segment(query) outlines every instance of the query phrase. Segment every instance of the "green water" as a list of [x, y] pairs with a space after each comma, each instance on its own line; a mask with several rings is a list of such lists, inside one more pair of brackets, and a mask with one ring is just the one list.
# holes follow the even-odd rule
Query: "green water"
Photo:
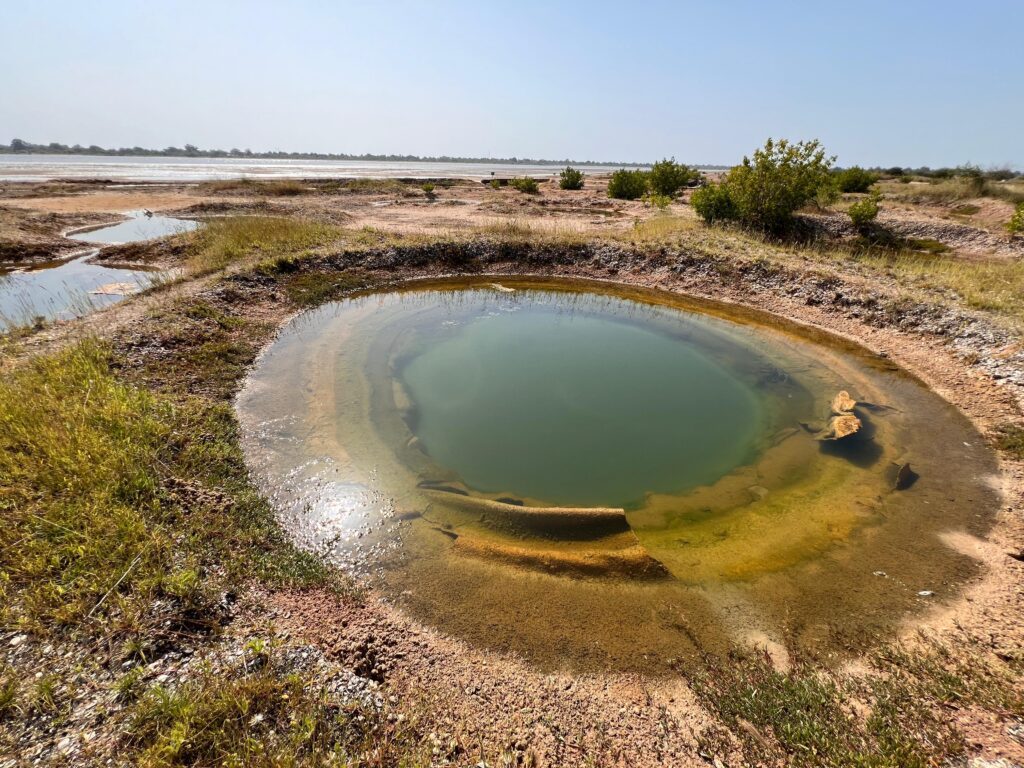
[[[296, 542], [346, 568], [415, 619], [477, 645], [514, 653], [546, 668], [664, 671], [681, 659], [767, 645], [797, 653], [833, 657], [887, 636], [912, 614], [956, 596], [959, 585], [976, 573], [977, 563], [947, 544], [949, 533], [983, 536], [999, 506], [992, 451], [963, 416], [911, 377], [865, 351], [763, 315], [658, 292], [581, 282], [512, 279], [497, 287], [485, 279], [424, 284], [329, 304], [293, 320], [263, 355], [237, 400], [248, 464]], [[864, 428], [854, 436], [831, 444], [819, 439], [837, 391], [849, 391]], [[893, 470], [908, 461], [920, 478], [908, 489], [894, 489]], [[613, 523], [594, 523], [594, 515], [612, 515]]]
[[614, 506], [636, 504], [649, 492], [670, 493], [713, 481], [753, 456], [766, 419], [757, 391], [721, 366], [702, 345], [633, 323], [584, 314], [568, 315], [542, 304], [473, 319], [443, 341], [422, 335], [420, 347], [399, 374], [414, 407], [413, 429], [427, 454], [440, 464], [455, 471], [469, 488], [488, 493], [506, 493], [568, 505]]

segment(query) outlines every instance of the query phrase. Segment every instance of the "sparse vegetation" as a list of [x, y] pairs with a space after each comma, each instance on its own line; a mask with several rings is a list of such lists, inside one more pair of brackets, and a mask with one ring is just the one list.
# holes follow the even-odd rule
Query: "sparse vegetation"
[[649, 188], [656, 195], [672, 198], [682, 189], [700, 178], [699, 172], [685, 165], [678, 163], [673, 158], [660, 160], [654, 164], [649, 172], [647, 177]]
[[1017, 204], [1015, 211], [1007, 225], [1007, 230], [1013, 235], [1024, 233], [1024, 201]]
[[[886, 674], [871, 674], [859, 679], [802, 667], [790, 672], [776, 671], [764, 657], [733, 657], [728, 664], [714, 664], [697, 679], [697, 692], [740, 739], [745, 759], [751, 763], [840, 768], [925, 768], [944, 763], [964, 752], [964, 740], [944, 708], [981, 704], [1006, 712], [1020, 712], [1024, 702], [1015, 687], [1012, 669], [992, 667], [969, 653], [929, 642], [911, 652], [896, 646], [881, 650], [874, 663]], [[702, 738], [710, 752], [725, 746], [713, 729]], [[863, 714], [849, 706], [850, 699], [872, 702]]]
[[997, 448], [1005, 452], [1017, 460], [1024, 460], [1024, 426], [1017, 424], [1006, 424], [997, 429], [995, 443]]
[[427, 182], [422, 184], [421, 188], [428, 198], [432, 199], [435, 195], [436, 185], [431, 182]]
[[360, 765], [429, 766], [429, 754], [406, 723], [391, 717], [371, 701], [346, 700], [326, 687], [311, 686], [303, 676], [278, 659], [272, 648], [252, 659], [242, 659], [236, 666], [226, 669], [201, 668], [193, 678], [176, 687], [152, 686], [140, 697], [127, 728], [126, 745], [133, 756], [133, 763], [148, 768], [171, 768], [175, 766], [355, 766]]
[[260, 184], [257, 188], [260, 194], [275, 196], [295, 196], [303, 194], [309, 191], [307, 187], [298, 181], [292, 180], [280, 180]]
[[568, 166], [561, 171], [559, 178], [559, 187], [564, 190], [579, 190], [583, 188], [584, 184], [584, 173], [570, 166]]
[[612, 174], [608, 186], [608, 196], [615, 199], [633, 200], [641, 198], [648, 192], [648, 173], [641, 170], [635, 170], [619, 169]]
[[509, 183], [510, 186], [519, 191], [526, 194], [535, 194], [539, 193], [539, 185], [536, 179], [529, 177], [519, 177], [512, 179]]

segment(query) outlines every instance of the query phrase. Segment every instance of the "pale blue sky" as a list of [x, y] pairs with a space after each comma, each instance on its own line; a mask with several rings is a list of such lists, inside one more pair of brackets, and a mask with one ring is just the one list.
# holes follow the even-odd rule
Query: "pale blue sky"
[[203, 147], [627, 160], [652, 160], [669, 154], [691, 163], [733, 163], [768, 137], [820, 138], [844, 165], [1024, 165], [1024, 0], [799, 2], [545, 2], [535, 1], [330, 2], [326, 0], [161, 2], [2, 1], [0, 9], [0, 140], [154, 146], [196, 144]]

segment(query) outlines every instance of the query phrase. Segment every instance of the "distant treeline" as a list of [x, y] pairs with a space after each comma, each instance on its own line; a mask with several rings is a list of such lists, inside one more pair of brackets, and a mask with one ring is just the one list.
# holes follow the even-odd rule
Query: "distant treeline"
[[939, 179], [949, 179], [961, 177], [967, 177], [982, 178], [995, 181], [1004, 181], [1016, 178], [1020, 173], [1010, 168], [1006, 167], [984, 170], [977, 166], [967, 164], [955, 167], [943, 167], [934, 169], [926, 166], [915, 168], [894, 166], [886, 168], [876, 167], [868, 170], [887, 176], [896, 177], [906, 176]]
[[397, 154], [359, 154], [269, 151], [259, 152], [234, 148], [229, 150], [201, 149], [191, 144], [186, 144], [182, 147], [169, 147], [162, 149], [149, 149], [141, 147], [104, 148], [96, 145], [84, 146], [78, 144], [71, 146], [54, 142], [47, 144], [37, 144], [14, 138], [9, 145], [0, 144], [0, 154], [54, 154], [112, 156], [217, 158], [303, 160], [378, 161], [405, 162], [451, 162], [567, 166], [568, 165], [591, 166], [597, 165], [633, 167], [647, 165], [646, 163], [539, 159], [510, 157], [506, 158], [401, 155]]

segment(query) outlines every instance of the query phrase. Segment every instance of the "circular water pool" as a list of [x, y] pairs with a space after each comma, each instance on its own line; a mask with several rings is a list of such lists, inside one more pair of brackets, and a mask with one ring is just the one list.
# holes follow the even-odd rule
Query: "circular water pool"
[[659, 293], [585, 283], [524, 281], [430, 283], [329, 304], [291, 321], [261, 359], [238, 400], [248, 461], [297, 540], [365, 578], [414, 617], [472, 642], [524, 655], [544, 667], [656, 670], [691, 655], [762, 641], [807, 653], [862, 647], [930, 599], [951, 597], [976, 566], [943, 542], [949, 531], [984, 532], [999, 501], [989, 484], [995, 461], [968, 422], [940, 398], [883, 360], [767, 318]]

